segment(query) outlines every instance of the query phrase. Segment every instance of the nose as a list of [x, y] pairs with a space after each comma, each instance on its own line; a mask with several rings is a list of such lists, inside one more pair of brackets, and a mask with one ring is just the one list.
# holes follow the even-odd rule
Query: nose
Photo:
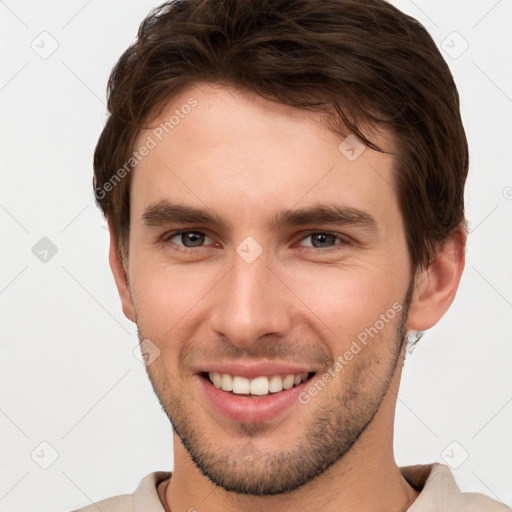
[[216, 334], [229, 339], [232, 343], [241, 347], [252, 345], [264, 336], [271, 335], [280, 337], [286, 335], [292, 323], [292, 313], [289, 295], [285, 291], [286, 287], [280, 280], [276, 271], [272, 271], [264, 253], [250, 264], [235, 254], [233, 260], [233, 266], [220, 284], [211, 300], [213, 301], [213, 311], [210, 317], [211, 327]]

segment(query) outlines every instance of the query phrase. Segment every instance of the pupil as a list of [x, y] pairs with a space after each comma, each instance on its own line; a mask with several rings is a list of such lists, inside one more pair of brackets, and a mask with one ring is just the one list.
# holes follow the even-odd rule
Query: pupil
[[200, 246], [204, 241], [204, 235], [199, 233], [191, 232], [187, 233], [182, 234], [182, 241], [185, 246], [190, 247]]
[[319, 234], [315, 234], [312, 238], [314, 247], [322, 247], [326, 244], [330, 245], [330, 242], [334, 243], [335, 236], [333, 235], [328, 234], [324, 233], [320, 233]]

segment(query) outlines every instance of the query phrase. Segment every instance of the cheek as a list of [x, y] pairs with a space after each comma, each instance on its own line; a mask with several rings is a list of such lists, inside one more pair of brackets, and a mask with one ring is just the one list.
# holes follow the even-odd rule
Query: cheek
[[383, 272], [381, 268], [367, 266], [329, 267], [318, 265], [309, 265], [295, 268], [293, 273], [288, 272], [284, 280], [293, 294], [297, 296], [312, 314], [317, 317], [334, 333], [348, 333], [353, 334], [356, 329], [360, 330], [379, 319], [379, 315], [384, 313], [403, 298], [401, 294], [401, 284], [388, 272]]
[[171, 340], [177, 332], [184, 329], [190, 322], [202, 300], [215, 286], [217, 272], [214, 271], [213, 266], [209, 269], [196, 267], [193, 269], [182, 266], [158, 262], [150, 264], [138, 265], [134, 260], [132, 270], [131, 288], [139, 326], [149, 335], [150, 334], [156, 339]]

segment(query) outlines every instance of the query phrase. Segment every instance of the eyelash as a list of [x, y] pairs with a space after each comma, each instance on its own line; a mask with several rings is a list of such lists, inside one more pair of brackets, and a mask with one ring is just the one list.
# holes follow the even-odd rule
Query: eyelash
[[[337, 250], [341, 247], [352, 245], [352, 240], [348, 237], [334, 232], [317, 230], [318, 231], [311, 231], [306, 234], [304, 234], [296, 241], [300, 242], [314, 235], [322, 234], [335, 237], [340, 240], [340, 243], [328, 248], [300, 247], [307, 252], [324, 253], [329, 253]], [[169, 242], [171, 238], [175, 237], [175, 236], [187, 233], [193, 233], [203, 235], [209, 237], [208, 233], [198, 230], [192, 230], [181, 230], [168, 233], [163, 237], [163, 242]], [[182, 246], [171, 242], [172, 250], [187, 254], [199, 250], [210, 249], [204, 246], [190, 247]]]

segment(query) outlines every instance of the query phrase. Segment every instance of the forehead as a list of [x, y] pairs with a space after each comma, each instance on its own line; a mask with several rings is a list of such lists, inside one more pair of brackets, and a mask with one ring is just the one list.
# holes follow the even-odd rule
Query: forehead
[[[199, 83], [191, 87], [169, 101], [158, 117], [152, 118], [150, 128], [140, 133], [134, 148], [151, 147], [135, 167], [130, 194], [133, 212], [140, 214], [148, 205], [165, 199], [220, 210], [243, 211], [245, 215], [275, 211], [322, 201], [371, 210], [376, 217], [396, 207], [397, 203], [392, 173], [395, 159], [393, 155], [373, 152], [349, 133], [348, 140], [329, 129], [325, 114], [307, 111], [267, 100], [251, 92]], [[393, 153], [393, 139], [390, 133], [382, 131], [371, 137], [377, 145]]]

